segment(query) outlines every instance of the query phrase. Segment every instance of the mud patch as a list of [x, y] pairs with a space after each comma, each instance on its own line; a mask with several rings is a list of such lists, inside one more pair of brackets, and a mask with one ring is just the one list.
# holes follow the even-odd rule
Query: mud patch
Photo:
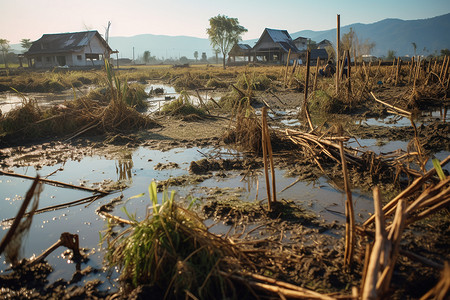
[[205, 159], [207, 158], [196, 161], [192, 161], [189, 167], [189, 172], [192, 174], [205, 174], [212, 171], [225, 170], [238, 170], [257, 169], [262, 167], [262, 163], [254, 160], [244, 159], [245, 160], [237, 159]]

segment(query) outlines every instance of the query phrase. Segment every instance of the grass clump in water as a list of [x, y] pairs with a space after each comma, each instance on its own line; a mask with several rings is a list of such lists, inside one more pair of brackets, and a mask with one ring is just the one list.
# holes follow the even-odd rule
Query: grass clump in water
[[108, 230], [105, 238], [108, 242], [108, 251], [106, 257], [107, 266], [111, 269], [117, 267], [120, 271], [120, 279], [133, 288], [145, 284], [149, 284], [164, 294], [166, 298], [183, 298], [190, 294], [200, 299], [224, 298], [232, 293], [229, 284], [220, 274], [220, 270], [229, 271], [233, 264], [226, 257], [237, 257], [238, 251], [226, 241], [208, 232], [202, 221], [192, 211], [180, 207], [174, 201], [174, 191], [170, 195], [164, 190], [162, 201], [158, 204], [156, 183], [152, 182], [149, 188], [149, 192], [152, 204], [152, 215], [147, 214], [143, 221], [137, 221], [135, 217], [127, 213], [131, 226], [112, 240], [112, 235]]
[[170, 102], [166, 104], [162, 107], [162, 112], [174, 116], [179, 116], [183, 117], [190, 116], [195, 116], [199, 118], [203, 117], [206, 114], [203, 110], [193, 105], [189, 95], [186, 91], [182, 91], [177, 99]]

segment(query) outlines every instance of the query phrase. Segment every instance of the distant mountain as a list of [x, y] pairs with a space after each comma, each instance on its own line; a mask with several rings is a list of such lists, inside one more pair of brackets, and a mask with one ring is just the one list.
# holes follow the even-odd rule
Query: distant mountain
[[[375, 47], [371, 53], [376, 56], [386, 56], [389, 50], [394, 50], [397, 56], [414, 55], [414, 48], [412, 43], [416, 43], [416, 54], [421, 55], [440, 54], [440, 49], [450, 49], [450, 13], [443, 15], [428, 19], [414, 20], [387, 19], [370, 24], [365, 24], [357, 23], [341, 27], [341, 37], [352, 29], [357, 35], [360, 42], [367, 39], [371, 42], [375, 42]], [[317, 42], [327, 39], [335, 45], [336, 39], [336, 29], [322, 31], [315, 31], [307, 30], [291, 33], [292, 38], [294, 39], [300, 36], [310, 38]]]
[[143, 55], [144, 51], [151, 51], [151, 56], [155, 56], [160, 59], [163, 58], [172, 58], [177, 59], [183, 56], [190, 58], [194, 58], [194, 52], [198, 50], [198, 58], [200, 59], [202, 55], [202, 52], [206, 52], [208, 57], [215, 55], [211, 47], [208, 39], [184, 36], [169, 36], [161, 35], [143, 34], [130, 37], [110, 37], [109, 40], [110, 47], [114, 50], [119, 50], [119, 57], [133, 58], [133, 47], [135, 59]]
[[[372, 54], [376, 56], [386, 56], [389, 50], [394, 50], [397, 56], [414, 55], [414, 48], [412, 43], [416, 43], [416, 55], [422, 55], [439, 54], [441, 49], [450, 49], [450, 13], [428, 19], [414, 20], [387, 19], [369, 24], [357, 23], [341, 27], [341, 37], [351, 29], [358, 35], [359, 42], [367, 39], [375, 44]], [[178, 58], [182, 56], [192, 59], [196, 50], [200, 59], [203, 51], [210, 57], [215, 55], [208, 39], [184, 36], [171, 36], [144, 34], [128, 37], [110, 37], [109, 41], [111, 48], [119, 51], [119, 57], [126, 58], [133, 58], [133, 47], [135, 59], [143, 55], [144, 51], [150, 51], [152, 56], [159, 58]], [[302, 36], [317, 42], [327, 39], [335, 45], [336, 37], [336, 28], [323, 31], [304, 30], [290, 33], [293, 39]], [[242, 41], [253, 47], [257, 39]], [[10, 45], [20, 53], [20, 44]], [[261, 24], [261, 35], [264, 29], [264, 24]]]

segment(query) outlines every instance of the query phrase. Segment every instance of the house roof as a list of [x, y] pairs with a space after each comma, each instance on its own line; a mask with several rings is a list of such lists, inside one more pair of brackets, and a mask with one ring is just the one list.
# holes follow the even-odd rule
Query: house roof
[[245, 50], [251, 50], [252, 48], [250, 45], [246, 44], [236, 44], [240, 49]]
[[328, 54], [326, 50], [324, 49], [313, 49], [312, 51], [311, 49], [310, 58], [312, 60], [317, 60], [317, 59], [319, 56], [321, 60], [327, 60], [328, 58]]
[[287, 52], [290, 50], [295, 53], [299, 52], [292, 39], [288, 32], [286, 30], [282, 30], [265, 28], [264, 32], [263, 33], [258, 41], [254, 47], [254, 49], [258, 49], [259, 47], [260, 42], [265, 35], [268, 35], [273, 42], [273, 43], [278, 44], [273, 46], [277, 46]]
[[96, 36], [107, 50], [108, 52], [112, 52], [111, 48], [110, 48], [106, 42], [97, 31], [86, 31], [82, 32], [65, 33], [51, 34], [44, 34], [41, 38], [34, 42], [30, 48], [25, 54], [26, 55], [53, 53], [73, 52], [78, 51], [89, 45], [89, 42]]

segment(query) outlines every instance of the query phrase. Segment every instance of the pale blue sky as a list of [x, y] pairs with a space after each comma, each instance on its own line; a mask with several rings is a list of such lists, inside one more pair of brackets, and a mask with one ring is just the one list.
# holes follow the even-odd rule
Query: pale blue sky
[[405, 20], [423, 19], [445, 14], [450, 12], [450, 0], [380, 0], [376, 1], [348, 0], [335, 1], [329, 0], [277, 0], [227, 0], [223, 1], [209, 0], [165, 0], [160, 1], [142, 0], [76, 0], [0, 0], [0, 37], [9, 40], [11, 44], [19, 43], [24, 37], [35, 41], [45, 33], [71, 32], [87, 30], [97, 30], [103, 35], [108, 22], [112, 22], [109, 36], [131, 36], [139, 34], [182, 35], [207, 38], [206, 29], [209, 25], [208, 19], [219, 14], [237, 18], [242, 26], [249, 30], [242, 38], [247, 39], [258, 38], [265, 28], [284, 29], [291, 33], [303, 30], [326, 30], [336, 27], [336, 14], [341, 14], [341, 26], [357, 23], [372, 23], [388, 18], [397, 18]]

